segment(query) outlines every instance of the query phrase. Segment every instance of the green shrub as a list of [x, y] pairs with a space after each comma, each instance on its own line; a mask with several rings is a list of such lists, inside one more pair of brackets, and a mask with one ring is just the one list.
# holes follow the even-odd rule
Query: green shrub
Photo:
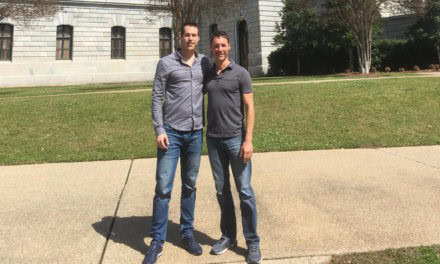
[[396, 69], [402, 67], [410, 69], [416, 64], [420, 68], [426, 68], [435, 61], [435, 50], [427, 42], [421, 41], [416, 42], [407, 40], [384, 39], [374, 41], [372, 48], [372, 65], [379, 69], [385, 69], [386, 66]]
[[[301, 69], [300, 74], [304, 75], [321, 74], [329, 74], [341, 72], [344, 72], [348, 66], [348, 52], [342, 48], [335, 50], [329, 49], [327, 46], [319, 45], [301, 53]], [[268, 74], [269, 76], [286, 75], [294, 75], [297, 71], [297, 53], [291, 50], [288, 47], [284, 46], [272, 52], [268, 57], [269, 67]]]
[[296, 64], [296, 54], [284, 46], [270, 53], [268, 57], [269, 66], [268, 73], [269, 76], [277, 76], [290, 75], [294, 74], [296, 67], [295, 62]]

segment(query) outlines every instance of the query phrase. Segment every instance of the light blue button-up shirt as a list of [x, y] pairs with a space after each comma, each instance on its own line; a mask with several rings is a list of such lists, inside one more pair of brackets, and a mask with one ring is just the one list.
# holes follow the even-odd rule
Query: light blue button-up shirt
[[157, 66], [152, 93], [152, 114], [153, 126], [157, 136], [166, 132], [162, 124], [168, 123], [172, 128], [181, 131], [188, 131], [202, 129], [204, 125], [204, 111], [203, 92], [202, 94], [204, 76], [211, 66], [208, 58], [202, 54], [195, 54], [195, 58], [192, 67], [182, 62], [182, 56], [179, 51], [175, 52], [160, 59]]

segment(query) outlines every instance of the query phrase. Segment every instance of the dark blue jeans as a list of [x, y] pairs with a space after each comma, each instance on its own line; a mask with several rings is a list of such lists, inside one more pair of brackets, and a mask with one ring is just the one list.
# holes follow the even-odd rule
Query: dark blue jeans
[[230, 138], [221, 138], [207, 137], [207, 143], [209, 158], [214, 179], [217, 194], [217, 198], [220, 206], [221, 214], [220, 226], [223, 237], [235, 240], [237, 235], [236, 220], [233, 197], [231, 191], [229, 168], [230, 165], [237, 190], [239, 194], [242, 219], [242, 223], [244, 236], [248, 245], [259, 243], [259, 237], [257, 234], [257, 213], [255, 196], [251, 184], [251, 162], [250, 160], [245, 164], [240, 156], [240, 150], [243, 140], [242, 135]]
[[155, 194], [153, 202], [153, 211], [151, 235], [154, 240], [163, 244], [166, 239], [169, 204], [178, 161], [180, 156], [181, 168], [181, 178], [182, 182], [181, 191], [181, 206], [180, 231], [182, 238], [193, 236], [194, 228], [193, 224], [196, 193], [196, 179], [198, 174], [200, 162], [200, 158], [203, 140], [203, 130], [198, 130], [186, 132], [174, 130], [169, 126], [165, 124], [165, 128], [169, 141], [169, 145], [167, 150], [157, 149], [157, 157], [156, 180]]

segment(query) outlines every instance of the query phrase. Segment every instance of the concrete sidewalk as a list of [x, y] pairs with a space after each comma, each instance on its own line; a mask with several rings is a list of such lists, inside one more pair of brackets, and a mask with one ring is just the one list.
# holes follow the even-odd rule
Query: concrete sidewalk
[[[260, 153], [253, 156], [253, 186], [256, 193], [259, 213], [259, 233], [262, 239], [261, 246], [265, 263], [327, 263], [332, 254], [424, 245], [440, 244], [440, 146], [398, 148], [307, 151], [276, 153]], [[150, 241], [149, 235], [154, 187], [155, 159], [132, 160], [12, 166], [0, 166], [1, 185], [0, 228], [0, 263], [140, 263]], [[191, 256], [180, 247], [180, 240], [178, 236], [180, 181], [177, 174], [170, 210], [168, 239], [158, 263], [243, 263], [246, 249], [239, 222], [239, 247], [220, 256], [209, 256], [210, 246], [220, 237], [219, 226], [219, 212], [208, 160], [203, 156], [198, 183], [196, 211], [196, 235], [203, 247], [204, 253], [198, 257]], [[235, 195], [237, 210], [239, 202]]]

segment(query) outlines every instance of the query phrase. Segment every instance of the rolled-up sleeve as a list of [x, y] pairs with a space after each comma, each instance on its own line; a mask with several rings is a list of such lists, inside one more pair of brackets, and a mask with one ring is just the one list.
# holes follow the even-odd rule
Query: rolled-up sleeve
[[165, 99], [165, 90], [167, 78], [166, 69], [163, 61], [161, 59], [157, 66], [154, 80], [153, 84], [152, 95], [152, 115], [153, 127], [157, 136], [165, 133], [165, 130], [163, 126], [163, 102]]

